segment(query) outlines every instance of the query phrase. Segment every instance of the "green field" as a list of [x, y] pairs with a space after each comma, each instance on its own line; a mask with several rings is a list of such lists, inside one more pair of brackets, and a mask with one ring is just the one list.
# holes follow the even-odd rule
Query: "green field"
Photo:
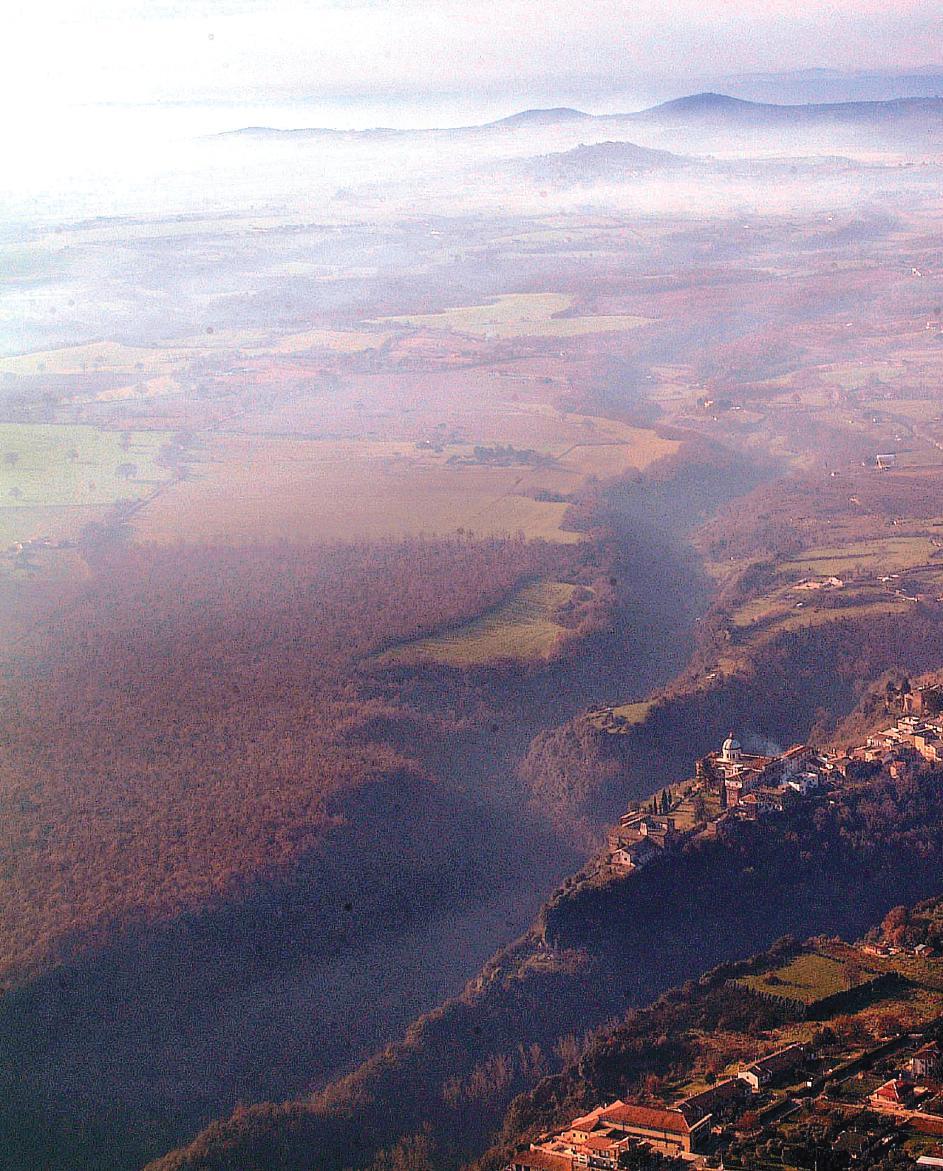
[[808, 1006], [840, 993], [865, 985], [874, 979], [876, 973], [867, 969], [854, 969], [846, 962], [818, 953], [800, 954], [787, 965], [769, 972], [739, 978], [736, 982], [740, 986], [763, 995], [799, 1002]]
[[819, 370], [824, 381], [832, 385], [837, 385], [847, 390], [861, 389], [874, 379], [885, 383], [893, 383], [899, 380], [904, 372], [902, 367], [885, 363], [844, 363]]
[[485, 615], [448, 633], [412, 642], [384, 653], [381, 662], [401, 664], [434, 663], [456, 667], [488, 665], [500, 661], [535, 661], [547, 658], [558, 646], [566, 629], [554, 619], [558, 609], [572, 598], [578, 587], [560, 582], [540, 582], [524, 587], [508, 600]]
[[[197, 358], [243, 352], [250, 356], [290, 356], [314, 349], [350, 353], [379, 348], [388, 340], [390, 334], [315, 328], [286, 334], [277, 334], [265, 329], [224, 330], [178, 339], [169, 343], [151, 346], [129, 346], [115, 341], [101, 341], [5, 357], [0, 357], [0, 373], [19, 376], [108, 374], [132, 378], [141, 383], [171, 379], [187, 368]], [[117, 398], [138, 392], [136, 386], [118, 388]]]
[[653, 701], [629, 702], [628, 703], [613, 707], [610, 719], [607, 709], [596, 709], [588, 713], [588, 719], [597, 728], [612, 734], [626, 734], [632, 728], [645, 722], [653, 706]]
[[192, 354], [177, 349], [127, 346], [117, 342], [102, 341], [8, 357], [0, 358], [0, 372], [21, 375], [49, 374], [76, 375], [98, 372], [106, 372], [144, 377], [172, 373], [192, 358]]
[[783, 575], [816, 576], [840, 576], [853, 570], [880, 573], [892, 573], [927, 563], [936, 549], [927, 537], [911, 536], [858, 542], [847, 546], [818, 548], [807, 551], [797, 558], [783, 563], [778, 567]]
[[884, 413], [896, 417], [900, 417], [916, 423], [927, 422], [936, 418], [943, 412], [943, 405], [936, 399], [905, 399], [873, 400], [864, 402], [860, 405], [865, 410]]
[[732, 622], [735, 627], [744, 628], [759, 623], [766, 622], [778, 616], [784, 616], [795, 607], [797, 601], [802, 601], [800, 597], [780, 592], [773, 595], [757, 597], [745, 603], [732, 614]]
[[484, 337], [508, 338], [538, 336], [562, 338], [594, 333], [632, 330], [648, 323], [649, 319], [631, 316], [607, 316], [561, 317], [555, 315], [568, 311], [574, 302], [572, 297], [560, 294], [520, 294], [500, 296], [491, 304], [454, 308], [439, 313], [387, 318], [385, 322], [410, 325], [420, 328], [447, 330]]
[[[912, 588], [923, 590], [935, 588], [938, 574], [943, 584], [943, 564], [931, 558], [941, 550], [926, 536], [900, 536], [810, 549], [794, 559], [780, 563], [777, 568], [779, 587], [743, 603], [731, 616], [732, 627], [743, 631], [756, 627], [755, 634], [765, 636], [791, 629], [843, 620], [882, 616], [911, 604], [905, 599], [894, 595], [890, 588], [885, 595], [876, 579], [881, 576], [899, 575], [920, 568], [920, 585]], [[801, 593], [793, 588], [800, 578], [824, 579], [834, 575], [847, 582], [839, 594], [831, 591]], [[892, 580], [891, 587], [904, 583]]]
[[877, 593], [873, 587], [858, 589], [850, 586], [837, 595], [831, 592], [802, 594], [788, 590], [750, 600], [734, 612], [731, 617], [733, 626], [739, 629], [775, 627], [777, 631], [799, 625], [818, 625], [829, 622], [880, 614], [909, 604], [906, 599], [888, 592], [884, 595]]
[[627, 725], [637, 725], [645, 722], [654, 704], [650, 701], [641, 701], [618, 706], [613, 709], [613, 715]]
[[94, 427], [45, 424], [0, 424], [0, 547], [44, 536], [74, 537], [90, 516], [122, 500], [138, 500], [151, 494], [156, 484], [169, 478], [172, 471], [158, 462], [159, 451], [169, 438], [168, 433], [104, 431]]

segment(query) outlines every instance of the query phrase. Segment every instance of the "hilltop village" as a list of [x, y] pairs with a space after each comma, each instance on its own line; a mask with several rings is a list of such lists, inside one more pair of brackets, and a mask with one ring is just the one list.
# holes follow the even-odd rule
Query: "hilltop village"
[[[695, 1075], [673, 1095], [604, 1101], [555, 1131], [544, 1133], [516, 1152], [505, 1171], [556, 1171], [683, 1166], [753, 1169], [814, 1166], [802, 1160], [814, 1133], [829, 1150], [813, 1164], [822, 1169], [874, 1166], [876, 1158], [900, 1156], [893, 1166], [943, 1167], [943, 965], [938, 938], [909, 929], [902, 907], [857, 946], [823, 940], [723, 984], [728, 993], [747, 993], [782, 1014], [780, 1027], [749, 1041], [756, 1048], [706, 1076]], [[714, 834], [725, 819], [761, 820], [799, 800], [834, 801], [837, 790], [884, 774], [901, 780], [943, 763], [943, 685], [933, 684], [893, 696], [899, 712], [894, 722], [843, 753], [831, 753], [801, 743], [775, 754], [748, 753], [732, 733], [718, 750], [698, 759], [694, 776], [652, 798], [647, 807], [630, 809], [611, 832], [597, 868], [599, 877], [617, 880], [664, 857], [698, 834]], [[913, 1005], [920, 999], [923, 1015], [914, 1015]]]
[[943, 762], [943, 685], [936, 683], [904, 692], [897, 700], [903, 714], [890, 726], [868, 737], [864, 743], [839, 754], [798, 743], [777, 754], [748, 753], [732, 732], [719, 749], [697, 760], [695, 775], [662, 791], [645, 806], [634, 804], [608, 834], [608, 847], [602, 865], [619, 874], [637, 870], [682, 844], [690, 835], [716, 833], [718, 825], [727, 819], [754, 820], [786, 808], [790, 802], [814, 796], [822, 797], [847, 783], [871, 778], [882, 770], [895, 779], [903, 779]]
[[779, 755], [748, 754], [731, 732], [719, 750], [698, 760], [694, 777], [666, 790], [653, 800], [649, 809], [632, 808], [621, 817], [619, 826], [611, 830], [606, 863], [615, 870], [624, 872], [639, 869], [678, 845], [691, 833], [715, 833], [718, 824], [728, 818], [755, 819], [770, 811], [782, 810], [786, 802], [829, 787], [838, 771], [836, 760], [806, 745], [795, 745]]

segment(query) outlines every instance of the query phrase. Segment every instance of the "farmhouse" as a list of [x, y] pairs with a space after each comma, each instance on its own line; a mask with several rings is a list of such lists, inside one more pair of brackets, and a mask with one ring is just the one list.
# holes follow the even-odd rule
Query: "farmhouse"
[[704, 1090], [689, 1096], [677, 1102], [675, 1106], [689, 1118], [702, 1118], [709, 1114], [715, 1116], [736, 1107], [750, 1091], [745, 1082], [738, 1078], [729, 1078], [718, 1082]]
[[646, 815], [627, 814], [620, 819], [620, 828], [630, 832], [634, 832], [661, 847], [673, 844], [677, 837], [675, 818], [668, 815]]
[[[709, 1116], [676, 1107], [655, 1107], [631, 1104], [617, 1100], [606, 1106], [598, 1107], [587, 1115], [573, 1120], [569, 1128], [548, 1144], [542, 1144], [541, 1149], [559, 1151], [566, 1147], [580, 1162], [589, 1161], [589, 1150], [599, 1150], [601, 1146], [585, 1146], [594, 1138], [603, 1138], [609, 1145], [606, 1149], [610, 1155], [619, 1146], [619, 1153], [635, 1143], [644, 1142], [660, 1153], [670, 1155], [695, 1152], [709, 1129]], [[586, 1160], [580, 1157], [585, 1152]]]
[[630, 813], [623, 816], [618, 827], [609, 834], [609, 864], [625, 870], [639, 869], [677, 843], [679, 836], [675, 828], [675, 820], [668, 816], [643, 815]]
[[641, 837], [635, 841], [618, 838], [611, 844], [609, 859], [611, 865], [624, 870], [634, 870], [645, 866], [663, 851], [650, 839], [646, 837]]
[[831, 576], [826, 578], [820, 579], [815, 578], [802, 580], [792, 587], [793, 591], [802, 592], [809, 592], [826, 591], [844, 588], [844, 581], [834, 576]]
[[794, 1070], [806, 1059], [806, 1047], [800, 1043], [795, 1043], [784, 1048], [757, 1061], [738, 1072], [738, 1078], [744, 1081], [755, 1093], [760, 1091]]
[[869, 1102], [873, 1108], [880, 1110], [889, 1110], [906, 1109], [912, 1105], [914, 1097], [913, 1088], [910, 1082], [901, 1077], [895, 1077], [885, 1082], [869, 1095]]

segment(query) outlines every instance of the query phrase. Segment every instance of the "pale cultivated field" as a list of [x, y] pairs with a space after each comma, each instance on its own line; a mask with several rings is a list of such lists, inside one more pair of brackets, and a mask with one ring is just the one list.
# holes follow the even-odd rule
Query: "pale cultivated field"
[[81, 397], [73, 401], [81, 403], [82, 401], [105, 403], [131, 400], [156, 398], [181, 394], [183, 384], [177, 379], [167, 375], [163, 375], [127, 385], [107, 389], [85, 399]]
[[863, 409], [877, 412], [881, 412], [916, 423], [926, 422], [936, 418], [943, 412], [943, 399], [936, 400], [928, 399], [873, 400], [861, 404]]
[[875, 379], [885, 383], [892, 384], [900, 379], [904, 372], [901, 366], [881, 362], [872, 364], [858, 363], [839, 364], [819, 369], [820, 376], [827, 382], [847, 390], [859, 389]]
[[24, 355], [0, 358], [0, 372], [22, 375], [48, 374], [65, 375], [79, 375], [87, 373], [109, 373], [150, 377], [173, 373], [193, 357], [183, 349], [176, 349], [126, 346], [115, 342], [96, 342], [83, 345], [36, 352]]
[[[677, 450], [678, 443], [658, 436], [654, 431], [562, 410], [549, 401], [569, 385], [543, 373], [544, 367], [534, 362], [512, 362], [495, 371], [476, 368], [360, 374], [311, 384], [306, 394], [261, 410], [251, 410], [232, 422], [233, 430], [246, 434], [294, 435], [300, 437], [409, 441], [440, 446], [450, 454], [479, 445], [509, 444], [519, 449], [529, 449], [558, 458], [571, 449], [582, 449], [569, 461], [576, 472], [587, 462], [598, 475], [618, 474], [626, 468], [642, 469]], [[588, 451], [598, 446], [608, 450]]]
[[543, 293], [539, 294], [515, 294], [498, 297], [492, 304], [454, 308], [437, 313], [387, 318], [383, 322], [409, 325], [422, 329], [440, 329], [486, 337], [505, 338], [536, 336], [563, 338], [602, 332], [627, 331], [649, 323], [649, 319], [635, 316], [585, 316], [563, 317], [557, 316], [571, 309], [574, 299], [564, 294]]
[[77, 540], [86, 525], [93, 523], [105, 523], [112, 509], [108, 506], [91, 507], [75, 506], [28, 507], [10, 507], [4, 504], [0, 508], [0, 554], [15, 544], [47, 539], [53, 543]]
[[466, 667], [491, 664], [500, 660], [533, 661], [547, 658], [558, 646], [567, 631], [553, 618], [561, 605], [569, 601], [577, 587], [560, 582], [540, 582], [525, 587], [502, 604], [473, 622], [441, 635], [415, 641], [389, 651], [381, 657], [381, 662], [406, 664], [435, 663], [457, 667]]
[[413, 445], [392, 442], [322, 441], [225, 437], [208, 446], [206, 459], [194, 465], [194, 477], [161, 494], [136, 514], [134, 526], [138, 539], [165, 542], [221, 541], [234, 544], [275, 540], [373, 540], [419, 534], [442, 535], [463, 529], [480, 535], [525, 532], [528, 536], [571, 542], [579, 537], [560, 528], [567, 505], [541, 502], [519, 495], [521, 468], [448, 467], [444, 457], [418, 453]]
[[354, 353], [380, 348], [389, 340], [390, 334], [364, 331], [337, 331], [317, 329], [281, 336], [270, 344], [248, 352], [274, 355], [297, 354], [312, 350], [329, 350], [342, 353]]
[[74, 375], [110, 373], [120, 376], [139, 376], [142, 381], [166, 378], [183, 370], [195, 359], [231, 353], [243, 354], [248, 357], [302, 354], [309, 351], [326, 350], [342, 353], [354, 353], [382, 347], [390, 337], [389, 333], [360, 330], [346, 331], [317, 328], [277, 335], [268, 330], [221, 330], [179, 339], [169, 343], [150, 346], [128, 346], [114, 341], [100, 341], [0, 358], [0, 374], [29, 375]]
[[600, 439], [545, 453], [553, 462], [537, 465], [498, 466], [448, 462], [450, 457], [472, 459], [473, 445], [451, 444], [439, 452], [418, 449], [414, 443], [377, 440], [322, 440], [230, 435], [211, 439], [190, 480], [177, 484], [147, 504], [134, 519], [138, 539], [164, 541], [219, 540], [235, 544], [284, 538], [291, 540], [370, 540], [419, 534], [440, 535], [464, 530], [483, 535], [523, 532], [526, 536], [568, 543], [579, 540], [578, 534], [562, 528], [568, 503], [533, 499], [539, 491], [567, 494], [579, 488], [591, 474], [603, 478], [643, 467], [676, 449], [677, 444], [644, 430], [608, 422], [593, 439]]

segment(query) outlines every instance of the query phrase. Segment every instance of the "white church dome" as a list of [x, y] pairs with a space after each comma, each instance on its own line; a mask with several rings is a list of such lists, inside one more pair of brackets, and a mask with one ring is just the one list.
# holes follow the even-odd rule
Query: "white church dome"
[[741, 751], [741, 744], [731, 733], [723, 743], [722, 748], [722, 756], [726, 759], [731, 759], [736, 757]]

